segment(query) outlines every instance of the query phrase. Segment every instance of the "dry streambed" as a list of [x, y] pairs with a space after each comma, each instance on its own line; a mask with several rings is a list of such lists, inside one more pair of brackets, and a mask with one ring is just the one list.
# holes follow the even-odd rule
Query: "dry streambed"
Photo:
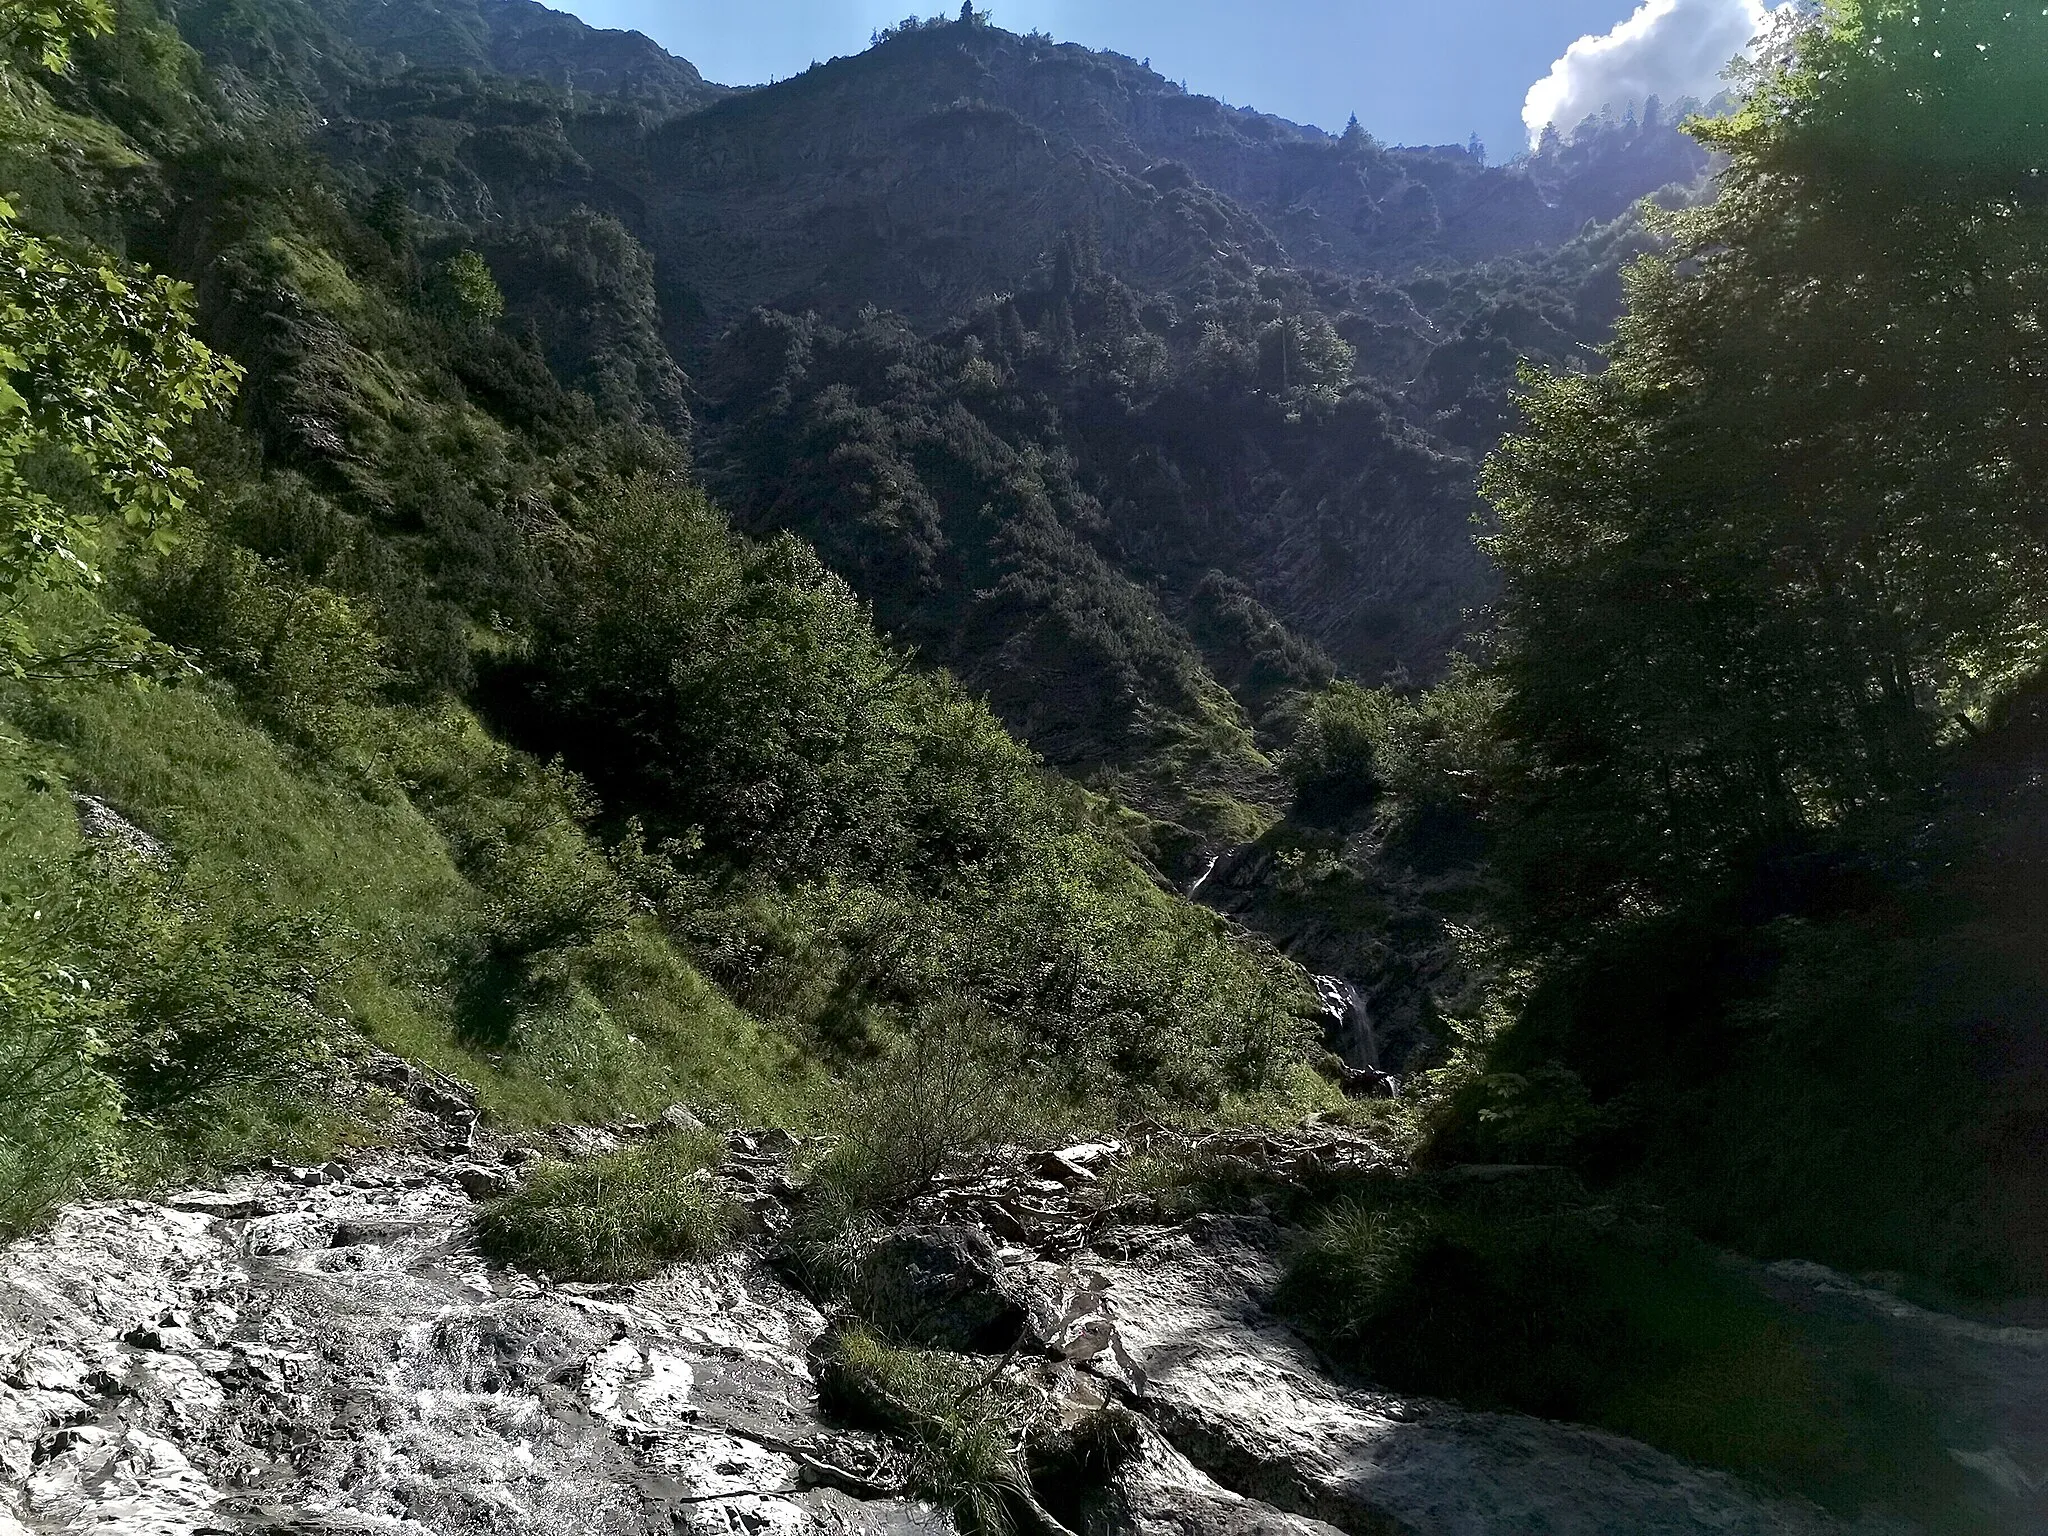
[[[0, 1253], [0, 1536], [28, 1530], [178, 1536], [217, 1531], [581, 1533], [944, 1533], [953, 1522], [909, 1493], [905, 1457], [883, 1439], [832, 1424], [820, 1410], [812, 1354], [826, 1315], [747, 1249], [627, 1287], [556, 1285], [485, 1266], [467, 1240], [476, 1198], [503, 1187], [507, 1171], [481, 1158], [396, 1155], [372, 1165], [238, 1174], [221, 1190], [69, 1208], [48, 1231]], [[1011, 1316], [1023, 1344], [1008, 1368], [1058, 1394], [1069, 1418], [1119, 1403], [1138, 1415], [1123, 1460], [1090, 1488], [1046, 1490], [1095, 1536], [1307, 1536], [1334, 1531], [1452, 1536], [1539, 1531], [1565, 1536], [1815, 1536], [1844, 1527], [1624, 1439], [1523, 1417], [1473, 1413], [1342, 1384], [1261, 1303], [1275, 1279], [1274, 1231], [1256, 1218], [1170, 1224], [1098, 1191], [1113, 1148], [1012, 1160], [936, 1191], [886, 1253], [1002, 1335]], [[1956, 1452], [1980, 1469], [1995, 1530], [2044, 1529], [2041, 1414], [2048, 1397], [2048, 1335], [1936, 1319], [1818, 1272], [1785, 1270], [1775, 1281], [1822, 1306], [1889, 1311], [1917, 1371], [1964, 1373], [1974, 1426]], [[786, 1188], [759, 1140], [736, 1147], [769, 1225]], [[1282, 1150], [1326, 1164], [1373, 1156], [1365, 1144], [1324, 1141]]]

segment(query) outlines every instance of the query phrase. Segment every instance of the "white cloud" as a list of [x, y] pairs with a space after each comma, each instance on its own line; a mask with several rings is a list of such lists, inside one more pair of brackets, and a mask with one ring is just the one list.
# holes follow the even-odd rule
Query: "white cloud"
[[1772, 9], [1760, 0], [1645, 0], [1636, 12], [1605, 35], [1580, 37], [1527, 94], [1523, 115], [1533, 146], [1549, 123], [1567, 131], [1609, 105], [1618, 113], [1655, 95], [1670, 103], [1687, 96], [1710, 98], [1719, 91], [1722, 70], [1764, 30]]

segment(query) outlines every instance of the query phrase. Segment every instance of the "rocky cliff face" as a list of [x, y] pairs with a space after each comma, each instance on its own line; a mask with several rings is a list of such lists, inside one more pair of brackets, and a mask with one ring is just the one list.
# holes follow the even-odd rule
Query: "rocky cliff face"
[[[260, 1170], [162, 1200], [81, 1205], [0, 1257], [0, 1530], [183, 1536], [226, 1531], [853, 1533], [940, 1536], [953, 1522], [911, 1494], [903, 1451], [821, 1409], [814, 1359], [829, 1314], [746, 1250], [630, 1286], [563, 1285], [485, 1265], [467, 1240], [473, 1205], [517, 1176], [488, 1153], [397, 1154], [319, 1169]], [[997, 1162], [952, 1176], [864, 1251], [927, 1299], [926, 1320], [1021, 1319], [1024, 1332], [972, 1328], [944, 1340], [1043, 1395], [1063, 1422], [1118, 1415], [1113, 1457], [1041, 1480], [1048, 1527], [1102, 1536], [1306, 1536], [1395, 1532], [1442, 1536], [1535, 1529], [1586, 1536], [1821, 1536], [1843, 1526], [1611, 1435], [1509, 1415], [1474, 1414], [1341, 1381], [1265, 1309], [1281, 1234], [1259, 1218], [1164, 1223], [1141, 1202], [1101, 1195], [1121, 1149], [1097, 1146]], [[2048, 1405], [2048, 1345], [2039, 1331], [1946, 1320], [1821, 1271], [1792, 1266], [1771, 1273], [1790, 1306], [1852, 1309], [1891, 1327], [1901, 1368], [1944, 1394], [1958, 1460], [1980, 1473], [1983, 1530], [2040, 1529], [2039, 1434]], [[1368, 1141], [1326, 1133], [1240, 1152], [1324, 1172], [1381, 1158]], [[746, 1185], [764, 1231], [781, 1224], [775, 1178]]]

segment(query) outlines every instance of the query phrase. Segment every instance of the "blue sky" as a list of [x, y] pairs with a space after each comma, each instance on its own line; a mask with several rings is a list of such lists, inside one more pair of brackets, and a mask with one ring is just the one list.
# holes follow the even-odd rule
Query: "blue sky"
[[[1717, 40], [1758, 8], [1753, 0], [1644, 0], [1564, 0], [979, 0], [997, 24], [1018, 32], [1040, 27], [1060, 38], [1150, 59], [1157, 70], [1196, 91], [1336, 130], [1351, 112], [1384, 141], [1410, 143], [1462, 142], [1476, 130], [1498, 160], [1522, 148], [1524, 97], [1578, 39], [1624, 27], [1621, 53], [1638, 57], [1689, 15], [1707, 19], [1707, 34]], [[904, 16], [907, 0], [567, 0], [567, 7], [595, 25], [639, 29], [725, 84], [752, 84], [796, 73], [813, 61], [862, 50], [874, 29]], [[1608, 92], [1605, 73], [1557, 94], [1576, 103]], [[1605, 71], [1616, 52], [1581, 49], [1579, 57]], [[1651, 58], [1647, 78], [1657, 82], [1659, 59]], [[939, 0], [926, 0], [919, 10], [936, 12]], [[1627, 40], [1647, 31], [1648, 44]]]

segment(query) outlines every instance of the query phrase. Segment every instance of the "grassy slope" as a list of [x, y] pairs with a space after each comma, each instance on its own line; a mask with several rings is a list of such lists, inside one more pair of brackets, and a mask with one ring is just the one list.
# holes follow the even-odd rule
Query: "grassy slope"
[[[14, 720], [13, 730], [47, 746], [71, 787], [103, 797], [166, 844], [204, 901], [228, 914], [293, 912], [317, 915], [348, 959], [341, 995], [356, 1023], [380, 1045], [478, 1084], [489, 1113], [510, 1124], [645, 1115], [681, 1099], [750, 1119], [785, 1120], [801, 1113], [807, 1078], [791, 1052], [709, 984], [651, 928], [636, 924], [569, 996], [527, 1022], [513, 1049], [464, 1042], [450, 983], [466, 937], [482, 921], [486, 900], [459, 872], [442, 837], [401, 792], [369, 793], [339, 773], [296, 760], [261, 730], [238, 720], [203, 689], [121, 685], [82, 688], [44, 697]], [[60, 852], [76, 835], [43, 799], [42, 834], [1, 854], [19, 861]]]

